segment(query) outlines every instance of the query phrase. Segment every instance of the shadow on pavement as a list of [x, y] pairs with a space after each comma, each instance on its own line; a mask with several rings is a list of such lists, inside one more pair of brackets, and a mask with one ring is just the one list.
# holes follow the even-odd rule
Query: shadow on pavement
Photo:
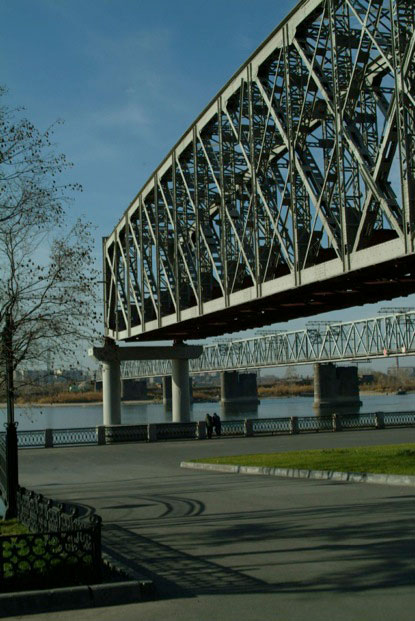
[[161, 598], [186, 597], [193, 597], [199, 594], [223, 594], [256, 593], [271, 592], [274, 588], [262, 581], [235, 570], [221, 566], [197, 556], [186, 554], [175, 548], [157, 542], [152, 539], [136, 534], [117, 525], [113, 524], [104, 527], [102, 535], [103, 549], [132, 569], [150, 578], [155, 582], [158, 593]]
[[[308, 508], [204, 514], [200, 511], [202, 503], [195, 502], [194, 512], [177, 504], [178, 514], [171, 508], [154, 519], [125, 519], [123, 525], [113, 524], [104, 528], [103, 540], [114, 555], [119, 555], [126, 564], [131, 563], [136, 571], [144, 571], [159, 585], [164, 596], [174, 597], [208, 594], [279, 592], [301, 593], [324, 592], [360, 592], [411, 586], [415, 583], [415, 543], [413, 535], [413, 504], [407, 498], [396, 500], [392, 497], [377, 502]], [[269, 579], [266, 583], [251, 574], [266, 569]], [[147, 528], [146, 537], [131, 532], [142, 528]], [[195, 550], [195, 555], [185, 553], [177, 547]], [[183, 530], [183, 520], [189, 516], [188, 528]], [[212, 551], [200, 557], [200, 548]], [[158, 533], [147, 533], [153, 526]], [[222, 559], [230, 568], [220, 564]], [[238, 547], [230, 548], [237, 541]]]

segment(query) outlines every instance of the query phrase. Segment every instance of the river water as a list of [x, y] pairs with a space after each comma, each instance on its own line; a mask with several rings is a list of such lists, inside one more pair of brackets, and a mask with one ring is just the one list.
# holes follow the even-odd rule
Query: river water
[[[102, 404], [80, 405], [37, 406], [17, 407], [15, 414], [19, 430], [33, 430], [49, 428], [57, 429], [90, 427], [102, 424]], [[263, 398], [257, 408], [241, 409], [231, 412], [223, 411], [219, 403], [194, 403], [191, 409], [191, 420], [204, 420], [206, 413], [218, 412], [223, 420], [235, 420], [243, 418], [271, 418], [295, 416], [313, 416], [313, 397], [279, 397], [279, 398]], [[122, 404], [122, 424], [140, 424], [164, 422], [171, 422], [172, 414], [161, 404], [139, 402]], [[359, 413], [382, 411], [380, 412], [393, 412], [414, 410], [415, 405], [415, 394], [397, 395], [361, 395], [362, 406]], [[5, 408], [3, 405], [0, 409], [0, 430], [7, 419]]]

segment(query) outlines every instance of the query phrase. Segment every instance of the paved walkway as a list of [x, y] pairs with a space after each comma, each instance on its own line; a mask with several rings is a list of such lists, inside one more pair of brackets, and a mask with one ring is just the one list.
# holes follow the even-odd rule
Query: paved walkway
[[[105, 520], [104, 543], [123, 560], [155, 580], [160, 594], [160, 600], [117, 607], [59, 613], [60, 621], [110, 619], [150, 621], [169, 619], [184, 621], [211, 621], [216, 618], [232, 621], [275, 619], [294, 621], [315, 620], [413, 620], [415, 604], [414, 492], [409, 488], [210, 473], [179, 469], [179, 462], [197, 457], [311, 448], [373, 445], [386, 443], [415, 442], [415, 429], [369, 431], [199, 441], [178, 441], [96, 447], [25, 450], [20, 452], [20, 471], [21, 483], [52, 497], [93, 505]], [[56, 613], [27, 616], [32, 621], [55, 619]]]

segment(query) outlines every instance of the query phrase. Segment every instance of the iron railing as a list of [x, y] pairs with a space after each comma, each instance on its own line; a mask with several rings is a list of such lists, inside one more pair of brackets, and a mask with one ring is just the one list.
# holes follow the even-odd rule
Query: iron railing
[[65, 584], [70, 574], [71, 584], [99, 582], [101, 575], [101, 518], [91, 511], [77, 505], [59, 502], [19, 487], [17, 497], [17, 518], [31, 533], [0, 537], [0, 590], [5, 591], [29, 588], [44, 588], [45, 584], [51, 586]]
[[[18, 432], [19, 448], [46, 447], [58, 446], [110, 444], [121, 442], [152, 442], [158, 440], [187, 439], [202, 439], [206, 437], [204, 421], [192, 421], [185, 423], [152, 423], [148, 424], [100, 426], [94, 428], [74, 429], [24, 431]], [[348, 413], [301, 417], [241, 419], [222, 422], [221, 433], [222, 437], [274, 434], [279, 433], [284, 434], [324, 431], [335, 431], [353, 429], [376, 429], [388, 427], [415, 426], [415, 411], [404, 411], [392, 413], [381, 412], [356, 414]], [[4, 434], [0, 434], [0, 449], [4, 441]]]

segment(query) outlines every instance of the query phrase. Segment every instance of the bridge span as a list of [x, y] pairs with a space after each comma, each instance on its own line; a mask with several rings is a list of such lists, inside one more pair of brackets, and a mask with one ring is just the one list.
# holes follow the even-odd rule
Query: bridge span
[[415, 231], [415, 5], [413, 0], [302, 0], [238, 70], [182, 136], [129, 205], [113, 232], [104, 240], [105, 336], [115, 340], [182, 340], [209, 337], [415, 293], [414, 241]]
[[[119, 395], [119, 364], [125, 354], [114, 342], [172, 340], [174, 406], [173, 421], [187, 418], [188, 359], [174, 356], [183, 341], [211, 337], [415, 293], [415, 5], [413, 0], [302, 0], [238, 70], [181, 137], [135, 197], [103, 244], [104, 322], [108, 351], [98, 353], [104, 363], [104, 408], [111, 422], [120, 420]], [[312, 340], [308, 333], [294, 342], [301, 354], [303, 345], [312, 351]], [[290, 353], [291, 340], [278, 341], [268, 341]], [[153, 348], [154, 358], [166, 356]], [[149, 358], [136, 348], [137, 357]]]
[[[415, 311], [405, 312], [341, 323], [327, 322], [325, 326], [285, 332], [276, 332], [246, 339], [224, 341], [205, 345], [201, 356], [189, 361], [189, 372], [194, 375], [200, 373], [229, 370], [241, 370], [318, 363], [354, 361], [387, 357], [415, 355]], [[121, 374], [124, 379], [172, 375], [171, 360], [131, 360], [121, 364]]]

